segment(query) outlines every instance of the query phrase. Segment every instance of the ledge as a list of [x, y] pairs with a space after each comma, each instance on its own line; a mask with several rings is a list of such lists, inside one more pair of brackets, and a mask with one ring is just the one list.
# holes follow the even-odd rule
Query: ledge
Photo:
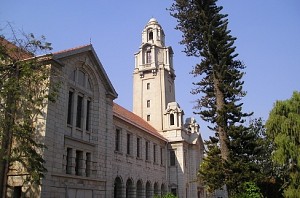
[[78, 179], [90, 181], [103, 182], [107, 183], [106, 182], [106, 180], [102, 180], [94, 178], [89, 177], [77, 176], [76, 175], [64, 174], [52, 173], [51, 176], [58, 177], [68, 178], [73, 179]]

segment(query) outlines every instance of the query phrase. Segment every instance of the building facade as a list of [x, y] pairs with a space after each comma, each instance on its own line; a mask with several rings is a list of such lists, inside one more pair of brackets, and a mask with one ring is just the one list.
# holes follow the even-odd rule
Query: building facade
[[129, 111], [113, 102], [118, 96], [92, 46], [88, 45], [59, 52], [49, 55], [52, 61], [48, 62], [56, 77], [50, 77], [51, 83], [60, 82], [61, 85], [56, 103], [49, 102], [40, 120], [42, 141], [48, 147], [43, 152], [46, 167], [48, 171], [39, 186], [24, 184], [24, 177], [20, 174], [10, 172], [8, 193], [9, 198], [18, 193], [26, 197], [83, 197], [128, 198], [151, 197], [171, 192], [181, 198], [190, 198], [205, 197], [203, 188], [197, 181], [197, 172], [203, 156], [204, 148], [197, 122], [192, 118], [184, 119], [184, 112], [176, 101], [175, 94], [175, 71], [173, 67], [173, 53], [172, 48], [165, 45], [165, 35], [163, 29], [156, 19], [152, 18], [146, 25], [142, 33], [142, 43], [138, 51], [135, 55], [135, 64], [133, 74], [133, 112]]

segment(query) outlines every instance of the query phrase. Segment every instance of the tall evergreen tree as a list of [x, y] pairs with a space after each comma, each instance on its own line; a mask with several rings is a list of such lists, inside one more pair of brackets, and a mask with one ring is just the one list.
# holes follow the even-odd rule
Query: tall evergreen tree
[[[237, 59], [238, 54], [235, 51], [234, 42], [236, 38], [232, 37], [228, 28], [228, 22], [227, 15], [221, 13], [222, 7], [216, 5], [217, 0], [177, 0], [170, 9], [171, 15], [177, 19], [178, 25], [175, 27], [183, 33], [183, 39], [180, 43], [185, 45], [185, 53], [189, 56], [201, 57], [201, 62], [194, 67], [192, 74], [196, 77], [201, 78], [198, 82], [194, 82], [195, 87], [192, 91], [192, 94], [201, 94], [201, 97], [196, 102], [195, 108], [203, 120], [211, 123], [209, 128], [215, 132], [214, 136], [206, 143], [213, 146], [208, 146], [207, 156], [215, 155], [216, 149], [220, 149], [219, 161], [223, 164], [216, 166], [223, 171], [215, 171], [215, 174], [221, 174], [219, 184], [212, 186], [214, 188], [226, 184], [229, 191], [235, 189], [239, 178], [245, 180], [246, 175], [242, 175], [244, 171], [251, 172], [245, 167], [248, 161], [243, 158], [244, 152], [248, 152], [244, 149], [240, 150], [250, 139], [251, 134], [248, 134], [248, 128], [243, 125], [245, 118], [252, 114], [243, 113], [241, 99], [246, 95], [242, 88], [244, 83], [242, 79], [244, 72], [242, 71], [245, 67], [243, 63]], [[204, 160], [206, 164], [213, 166], [216, 156], [211, 161], [209, 157]], [[205, 175], [204, 180], [209, 181], [209, 176]]]
[[285, 197], [294, 198], [299, 197], [300, 191], [300, 149], [300, 92], [294, 92], [291, 98], [283, 101], [277, 101], [269, 115], [266, 125], [267, 133], [268, 137], [273, 141], [274, 145], [273, 159], [275, 163], [281, 167], [283, 171], [281, 175], [284, 180], [283, 188]]
[[50, 87], [50, 75], [51, 69], [45, 64], [44, 60], [47, 60], [47, 56], [37, 58], [34, 53], [47, 51], [51, 49], [50, 43], [45, 42], [45, 38], [38, 39], [32, 34], [26, 34], [22, 33], [24, 37], [18, 39], [16, 34], [12, 28], [11, 31], [12, 41], [5, 40], [3, 36], [0, 37], [0, 140], [1, 144], [0, 155], [0, 196], [4, 198], [7, 185], [8, 173], [21, 174], [27, 176], [25, 180], [32, 183], [39, 182], [41, 177], [43, 177], [46, 170], [44, 166], [44, 161], [42, 154], [44, 147], [39, 132], [38, 128], [42, 128], [40, 120], [43, 120], [43, 111], [49, 101], [54, 101], [56, 93], [55, 85]]

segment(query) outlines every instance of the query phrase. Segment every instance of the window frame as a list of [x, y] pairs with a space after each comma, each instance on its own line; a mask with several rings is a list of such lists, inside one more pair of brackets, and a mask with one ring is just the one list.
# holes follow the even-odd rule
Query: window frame
[[172, 149], [173, 150], [169, 150], [169, 157], [170, 163], [169, 161], [170, 166], [176, 166], [176, 151]]
[[[92, 81], [90, 75], [83, 69], [75, 68], [69, 76], [69, 82], [68, 80], [69, 86], [69, 95], [67, 101], [67, 111], [66, 109], [67, 115], [66, 122], [68, 127], [75, 128], [79, 130], [87, 132], [92, 131], [91, 125], [92, 121], [93, 97]], [[78, 77], [79, 73], [82, 73], [81, 78], [81, 85], [78, 81]]]
[[121, 153], [122, 151], [122, 145], [121, 147], [122, 143], [122, 129], [120, 128], [116, 128], [115, 131], [115, 152], [117, 152]]
[[126, 139], [126, 154], [130, 156], [132, 155], [132, 134], [129, 132], [127, 132]]
[[138, 159], [141, 159], [142, 158], [141, 151], [141, 146], [142, 142], [140, 141], [143, 140], [139, 137], [137, 137], [136, 140], [136, 151], [137, 151], [136, 155]]
[[145, 159], [146, 161], [150, 161], [150, 141], [146, 140], [145, 143]]

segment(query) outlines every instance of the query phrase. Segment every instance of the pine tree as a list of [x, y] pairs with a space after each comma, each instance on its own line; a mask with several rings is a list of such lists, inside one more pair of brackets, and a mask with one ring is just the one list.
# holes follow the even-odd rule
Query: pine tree
[[21, 173], [27, 176], [24, 182], [31, 182], [31, 184], [38, 182], [43, 177], [46, 170], [44, 166], [44, 160], [42, 155], [43, 149], [45, 149], [44, 145], [41, 141], [38, 128], [43, 127], [39, 125], [39, 119], [43, 119], [43, 111], [49, 101], [54, 102], [57, 91], [57, 85], [50, 86], [50, 74], [51, 70], [45, 63], [47, 56], [35, 57], [35, 53], [42, 51], [47, 51], [51, 49], [50, 43], [45, 42], [45, 38], [38, 39], [32, 34], [26, 34], [22, 33], [24, 37], [18, 39], [15, 32], [12, 28], [12, 41], [7, 41], [2, 35], [0, 38], [0, 127], [0, 140], [1, 144], [0, 155], [0, 195], [5, 197], [8, 175], [9, 172], [16, 173]]
[[281, 167], [283, 171], [281, 175], [284, 180], [284, 183], [282, 187], [284, 190], [284, 196], [287, 197], [294, 198], [299, 197], [300, 191], [300, 154], [299, 156], [300, 150], [300, 92], [294, 92], [291, 98], [283, 101], [277, 101], [269, 115], [269, 117], [266, 124], [267, 134], [270, 140], [274, 142], [274, 146], [273, 159], [275, 163]]
[[[235, 51], [234, 42], [236, 38], [232, 37], [228, 28], [228, 24], [227, 15], [221, 13], [222, 8], [216, 5], [217, 0], [177, 0], [172, 6], [170, 10], [172, 16], [176, 18], [178, 22], [176, 29], [180, 30], [183, 34], [183, 39], [180, 44], [185, 45], [185, 53], [189, 56], [201, 57], [201, 62], [195, 66], [192, 72], [195, 78], [200, 78], [198, 82], [193, 82], [195, 86], [191, 94], [201, 94], [201, 98], [196, 101], [195, 109], [204, 121], [210, 122], [210, 129], [214, 131], [214, 137], [210, 137], [210, 141], [205, 142], [209, 145], [216, 145], [214, 146], [208, 146], [207, 157], [204, 161], [208, 165], [213, 167], [216, 156], [211, 161], [210, 159], [215, 153], [216, 148], [220, 150], [220, 155], [216, 155], [222, 159], [218, 160], [221, 164], [217, 166], [220, 170], [215, 171], [216, 177], [223, 179], [210, 187], [216, 188], [222, 184], [226, 184], [229, 191], [234, 191], [240, 179], [245, 180], [250, 174], [243, 175], [243, 172], [250, 172], [248, 161], [242, 157], [247, 150], [243, 146], [247, 144], [247, 140], [251, 140], [251, 134], [249, 134], [249, 128], [244, 126], [245, 119], [252, 113], [242, 113], [242, 105], [241, 100], [245, 95], [243, 88], [244, 83], [242, 79], [244, 72], [242, 71], [245, 67], [243, 63], [237, 59], [238, 54]], [[210, 178], [204, 175], [204, 180], [208, 181]]]

